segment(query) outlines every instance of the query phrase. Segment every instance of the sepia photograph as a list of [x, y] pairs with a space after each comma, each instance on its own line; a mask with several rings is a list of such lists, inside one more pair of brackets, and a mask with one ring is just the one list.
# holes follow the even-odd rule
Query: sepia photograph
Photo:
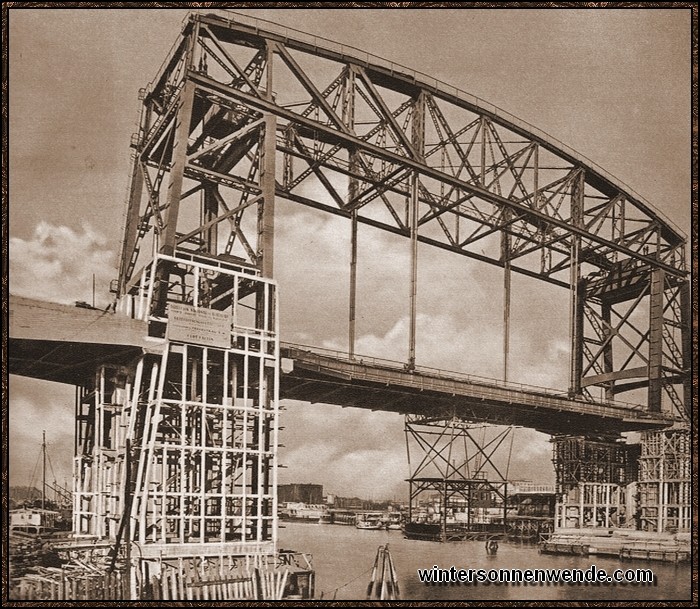
[[697, 45], [697, 9], [685, 2], [666, 8], [620, 8], [615, 4], [488, 8], [485, 3], [297, 3], [158, 3], [95, 7], [77, 2], [68, 7], [3, 2], [4, 198], [3, 499], [3, 603], [119, 601], [321, 604], [339, 602], [613, 602], [697, 602], [697, 450], [696, 301], [692, 233], [697, 211]]

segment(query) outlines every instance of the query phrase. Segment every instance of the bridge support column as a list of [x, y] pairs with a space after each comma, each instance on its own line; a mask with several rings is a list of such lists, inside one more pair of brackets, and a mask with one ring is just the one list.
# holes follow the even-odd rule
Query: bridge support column
[[[603, 352], [603, 369], [605, 374], [612, 375], [614, 371], [614, 365], [612, 336], [613, 332], [612, 319], [612, 307], [604, 298], [601, 303], [601, 319], [603, 324], [602, 333], [602, 338], [604, 343]], [[605, 394], [606, 400], [611, 401], [615, 399], [614, 380], [610, 380], [605, 386]]]
[[276, 139], [276, 118], [273, 114], [265, 113], [264, 118], [264, 133], [262, 137], [260, 159], [260, 182], [262, 199], [258, 204], [258, 267], [263, 277], [273, 278], [274, 248], [275, 195]]
[[649, 351], [648, 364], [649, 368], [648, 411], [653, 412], [661, 412], [662, 408], [663, 376], [662, 368], [663, 360], [664, 299], [664, 290], [665, 278], [663, 269], [652, 269], [650, 283], [649, 324]]
[[[276, 284], [252, 274], [190, 261], [168, 260], [192, 289], [189, 302], [168, 302], [165, 338], [130, 366], [100, 366], [88, 388], [77, 393], [77, 426], [74, 483], [74, 532], [77, 537], [107, 539], [114, 555], [127, 553], [133, 565], [132, 582], [141, 582], [134, 591], [136, 598], [146, 598], [146, 583], [155, 578], [169, 588], [173, 576], [167, 569], [176, 569], [178, 578], [196, 568], [202, 579], [221, 579], [220, 575], [243, 555], [272, 559], [276, 551], [279, 360]], [[175, 600], [176, 591], [169, 589], [162, 598]], [[208, 277], [205, 298], [200, 277]]]
[[[571, 398], [582, 394], [582, 384], [581, 386], [583, 367], [585, 287], [581, 280], [580, 256], [581, 244], [581, 236], [574, 233], [571, 237], [571, 242], [569, 262], [570, 266], [570, 291], [571, 295], [570, 314], [570, 334], [571, 354], [569, 394]], [[582, 169], [574, 179], [571, 192], [571, 220], [574, 226], [581, 227], [583, 223], [585, 174]]]
[[[501, 234], [501, 257], [503, 264], [503, 381], [508, 382], [508, 374], [510, 343], [510, 323], [511, 301], [511, 265], [510, 261], [511, 251], [511, 237], [509, 233], [505, 232]], [[509, 209], [503, 209], [503, 220], [506, 224], [512, 214]]]
[[410, 223], [411, 251], [411, 274], [409, 300], [409, 335], [408, 366], [409, 370], [415, 369], [416, 349], [417, 294], [418, 245], [418, 177], [417, 172], [413, 172], [411, 180]]
[[[358, 212], [354, 207], [351, 213], [351, 237], [350, 270], [348, 330], [348, 352], [350, 357], [354, 358], [355, 348], [356, 316], [357, 261], [358, 247]], [[355, 129], [355, 84], [356, 74], [354, 70], [348, 68], [343, 83], [343, 122], [353, 133]], [[353, 148], [348, 151], [348, 169], [351, 174], [357, 172], [360, 165], [358, 152]], [[359, 180], [351, 175], [348, 179], [348, 201], [354, 201], [359, 192]]]
[[[447, 418], [406, 415], [405, 429], [409, 470], [409, 517], [405, 530], [408, 537], [444, 541], [504, 533], [507, 508], [507, 477], [513, 438], [513, 428], [470, 424], [454, 416]], [[430, 496], [436, 493], [440, 496], [439, 503], [430, 502]]]
[[[410, 281], [409, 339], [408, 367], [411, 371], [415, 368], [416, 350], [417, 295], [418, 253], [419, 207], [420, 176], [419, 172], [415, 170], [411, 173], [410, 182], [409, 220], [411, 256]], [[411, 141], [412, 153], [419, 160], [424, 160], [425, 136], [425, 113], [426, 105], [424, 92], [420, 92], [414, 101], [413, 106]]]
[[552, 439], [553, 447], [553, 462], [555, 470], [557, 499], [555, 521], [555, 529], [600, 527], [611, 528], [625, 525], [633, 514], [626, 495], [626, 484], [636, 481], [636, 457], [632, 456], [634, 448], [614, 438], [574, 436], [557, 436]]

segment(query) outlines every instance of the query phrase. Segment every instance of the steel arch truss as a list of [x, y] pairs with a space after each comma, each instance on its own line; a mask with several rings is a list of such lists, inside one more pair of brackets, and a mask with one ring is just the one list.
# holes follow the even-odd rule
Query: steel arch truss
[[[419, 242], [503, 268], [508, 309], [511, 271], [569, 289], [572, 354], [570, 388], [573, 395], [584, 395], [598, 385], [611, 397], [631, 388], [648, 387], [648, 408], [689, 410], [690, 324], [684, 236], [639, 197], [601, 169], [553, 139], [484, 102], [424, 76], [350, 48], [243, 16], [191, 15], [178, 44], [144, 98], [140, 130], [134, 139], [135, 155], [119, 281], [119, 293], [125, 293], [149, 249], [169, 256], [184, 252], [232, 258], [272, 276], [274, 196], [347, 218], [351, 224], [349, 352], [354, 353], [357, 235], [358, 223], [406, 237], [411, 242], [409, 368], [415, 365], [416, 292]], [[630, 308], [648, 307], [647, 316], [626, 314]], [[503, 314], [508, 337], [508, 310]]]

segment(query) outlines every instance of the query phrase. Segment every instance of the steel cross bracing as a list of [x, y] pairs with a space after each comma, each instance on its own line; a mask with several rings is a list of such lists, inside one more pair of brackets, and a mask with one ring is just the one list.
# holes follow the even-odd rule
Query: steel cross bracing
[[[513, 427], [496, 427], [466, 423], [453, 409], [451, 413], [447, 410], [433, 416], [405, 415], [405, 428], [407, 455], [409, 470], [409, 501], [408, 522], [419, 522], [427, 520], [427, 514], [421, 516], [420, 505], [439, 496], [439, 507], [440, 541], [447, 541], [450, 536], [448, 532], [448, 511], [454, 521], [452, 535], [458, 535], [459, 528], [464, 533], [477, 530], [490, 521], [489, 511], [495, 508], [501, 515], [504, 523], [507, 512], [507, 494], [510, 460], [513, 444]], [[505, 464], [494, 457], [500, 450], [501, 456], [505, 448], [509, 449]]]
[[349, 219], [351, 239], [348, 354], [354, 355], [358, 233], [359, 223], [406, 237], [410, 243], [408, 368], [415, 366], [419, 242], [504, 269], [504, 374], [507, 379], [511, 273], [518, 273], [567, 289], [570, 294], [570, 396], [587, 396], [592, 387], [602, 387], [608, 399], [632, 389], [645, 389], [648, 410], [687, 416], [690, 402], [690, 300], [685, 258], [686, 237], [642, 199], [604, 171], [541, 132], [479, 100], [429, 78], [354, 49], [231, 12], [226, 15], [191, 15], [170, 58], [144, 95], [140, 130], [133, 142], [136, 150], [119, 277], [119, 294], [133, 292], [138, 271], [153, 254], [214, 256], [257, 268], [266, 276], [272, 275], [275, 196]]

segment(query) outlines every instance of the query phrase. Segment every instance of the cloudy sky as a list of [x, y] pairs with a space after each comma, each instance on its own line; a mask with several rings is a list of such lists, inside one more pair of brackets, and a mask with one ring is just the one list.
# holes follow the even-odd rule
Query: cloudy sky
[[[690, 228], [690, 12], [685, 10], [317, 10], [244, 9], [240, 11], [351, 45], [423, 72], [495, 104], [538, 127], [595, 161], [657, 206], [688, 234]], [[15, 294], [60, 302], [91, 301], [92, 273], [96, 274], [99, 307], [109, 303], [108, 282], [115, 277], [129, 170], [129, 143], [140, 110], [136, 92], [153, 78], [179, 32], [185, 10], [68, 9], [11, 9], [10, 14], [10, 290]], [[407, 472], [402, 417], [385, 413], [288, 402], [282, 416], [282, 482], [322, 482], [329, 492], [379, 497], [404, 497]], [[459, 260], [420, 246], [418, 364], [489, 376], [501, 375], [500, 274], [475, 262]], [[275, 268], [281, 288], [283, 340], [344, 349], [347, 330], [342, 322], [347, 312], [349, 232], [348, 223], [287, 203], [279, 203]], [[406, 357], [408, 300], [408, 242], [362, 227], [360, 234], [358, 335], [357, 352], [400, 360]], [[11, 376], [10, 381], [10, 483], [29, 484], [36, 464], [42, 432], [45, 428], [57, 482], [71, 478], [73, 388]], [[523, 278], [514, 278], [511, 374], [513, 380], [565, 389], [568, 351], [565, 294], [551, 294]], [[552, 480], [548, 438], [531, 430], [516, 430], [510, 474], [518, 479]]]

